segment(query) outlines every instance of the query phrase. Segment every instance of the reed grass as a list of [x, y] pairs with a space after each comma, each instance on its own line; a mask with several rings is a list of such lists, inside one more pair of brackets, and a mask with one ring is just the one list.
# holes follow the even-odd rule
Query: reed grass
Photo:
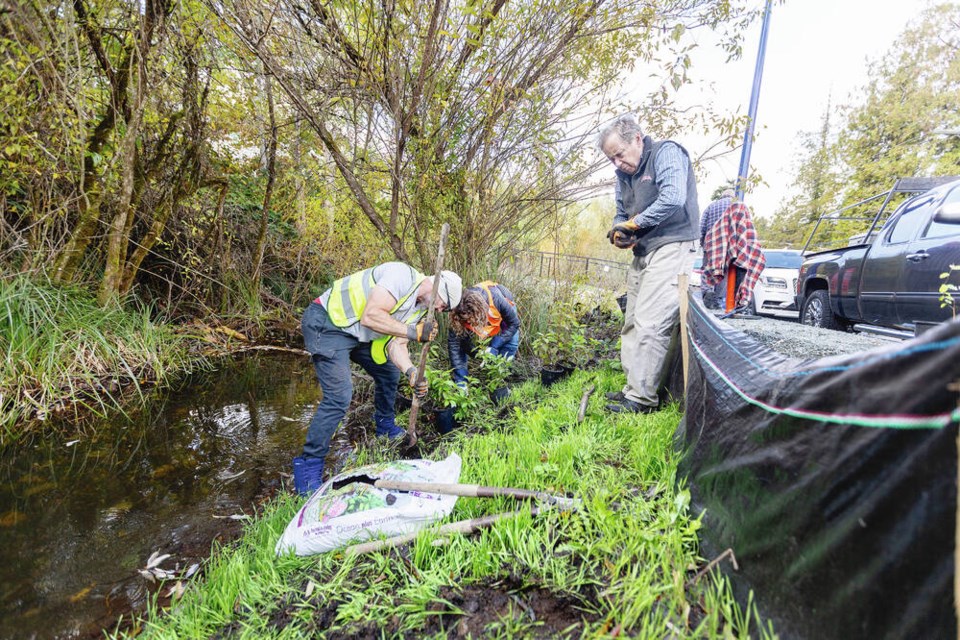
[[[447, 637], [448, 631], [435, 632], [437, 617], [467, 615], [442, 597], [452, 589], [491, 583], [508, 578], [564, 597], [583, 617], [560, 635], [591, 639], [616, 634], [639, 638], [774, 638], [772, 626], [761, 621], [752, 602], [739, 606], [726, 579], [716, 569], [696, 582], [691, 578], [706, 561], [698, 555], [699, 518], [690, 511], [690, 495], [679, 478], [671, 439], [681, 414], [675, 405], [650, 415], [611, 415], [603, 410], [603, 392], [620, 388], [622, 373], [602, 368], [576, 374], [547, 390], [531, 380], [513, 389], [511, 411], [479, 415], [473, 423], [443, 442], [430, 456], [438, 460], [454, 450], [463, 458], [462, 482], [575, 493], [585, 504], [573, 514], [550, 511], [508, 519], [471, 536], [453, 536], [442, 546], [433, 545], [436, 534], [428, 528], [409, 547], [356, 557], [334, 552], [306, 558], [273, 555], [274, 545], [302, 501], [285, 493], [268, 505], [235, 545], [216, 549], [199, 580], [166, 613], [155, 606], [133, 632], [114, 632], [114, 638], [142, 632], [140, 637], [167, 638]], [[482, 637], [499, 638], [544, 637], [543, 621], [534, 620], [517, 604], [485, 627]], [[510, 499], [458, 499], [451, 521], [516, 509]], [[357, 464], [398, 457], [394, 448], [359, 451]], [[583, 422], [576, 422], [580, 397], [588, 384], [597, 385]]]
[[190, 352], [186, 340], [169, 327], [154, 321], [149, 308], [125, 306], [100, 307], [89, 294], [76, 287], [59, 287], [24, 276], [0, 279], [0, 355], [4, 359], [0, 377], [0, 443], [17, 439], [30, 424], [63, 414], [79, 416], [91, 411], [97, 414], [120, 409], [120, 392], [130, 389], [137, 393], [144, 382], [165, 380], [203, 364], [203, 358]]

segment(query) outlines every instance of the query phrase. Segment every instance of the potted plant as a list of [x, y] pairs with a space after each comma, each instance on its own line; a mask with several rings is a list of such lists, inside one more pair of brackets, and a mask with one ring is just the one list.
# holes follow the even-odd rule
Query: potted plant
[[467, 390], [457, 385], [452, 378], [450, 370], [438, 370], [427, 368], [425, 374], [429, 387], [428, 392], [428, 398], [431, 403], [438, 430], [443, 434], [448, 433], [458, 426], [458, 421], [464, 418], [478, 403], [476, 397]]
[[576, 333], [571, 338], [569, 355], [570, 371], [585, 368], [596, 355], [598, 350], [602, 347], [603, 343], [595, 338], [590, 338], [582, 333]]
[[487, 353], [484, 346], [480, 346], [482, 350], [479, 355], [480, 365], [480, 384], [485, 391], [489, 393], [495, 405], [503, 402], [509, 394], [509, 388], [506, 384], [506, 379], [510, 372], [510, 361], [500, 356]]
[[533, 341], [532, 345], [535, 355], [541, 360], [541, 369], [540, 373], [541, 383], [545, 386], [549, 386], [560, 380], [565, 373], [560, 364], [564, 351], [564, 340], [562, 336], [551, 329], [540, 333]]

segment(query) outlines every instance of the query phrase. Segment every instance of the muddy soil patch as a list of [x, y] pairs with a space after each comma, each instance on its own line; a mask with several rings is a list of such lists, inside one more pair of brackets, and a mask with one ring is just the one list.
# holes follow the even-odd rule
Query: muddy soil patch
[[[379, 622], [371, 621], [332, 628], [340, 606], [347, 604], [345, 600], [302, 599], [299, 595], [285, 598], [269, 616], [269, 627], [280, 631], [297, 619], [297, 624], [302, 624], [304, 608], [310, 608], [314, 611], [302, 631], [308, 634], [322, 634], [324, 638], [337, 639], [373, 640], [384, 637], [415, 639], [442, 634], [449, 638], [477, 638], [522, 627], [526, 638], [569, 638], [582, 636], [584, 624], [598, 621], [600, 617], [585, 608], [584, 603], [595, 599], [595, 592], [573, 594], [557, 593], [539, 586], [526, 584], [517, 577], [511, 576], [461, 587], [441, 586], [434, 603], [428, 609], [434, 614], [423, 628], [402, 632], [403, 622], [399, 615]], [[210, 637], [219, 640], [237, 637], [245, 625], [237, 621], [227, 625]]]
[[422, 633], [427, 634], [445, 633], [448, 637], [457, 638], [483, 637], [489, 634], [507, 630], [519, 624], [524, 624], [526, 637], [541, 638], [564, 638], [581, 636], [585, 622], [595, 622], [600, 618], [583, 607], [584, 601], [593, 598], [578, 594], [556, 593], [542, 587], [525, 585], [514, 577], [459, 588], [451, 587], [442, 588], [432, 609], [437, 615], [429, 621]]

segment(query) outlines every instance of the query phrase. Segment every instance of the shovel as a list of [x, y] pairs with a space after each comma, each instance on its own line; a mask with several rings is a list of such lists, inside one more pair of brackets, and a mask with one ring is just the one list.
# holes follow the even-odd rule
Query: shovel
[[429, 493], [483, 498], [494, 497], [509, 497], [521, 500], [531, 500], [567, 511], [571, 511], [580, 507], [582, 503], [580, 499], [566, 497], [539, 491], [506, 487], [487, 486], [472, 484], [416, 482], [381, 479], [361, 475], [348, 477], [332, 486], [333, 490], [354, 482], [365, 483], [384, 490], [417, 493]]
[[[524, 500], [533, 500], [546, 506], [533, 505], [527, 510], [518, 510], [448, 523], [437, 528], [436, 533], [441, 536], [458, 533], [466, 535], [481, 529], [489, 527], [502, 520], [526, 513], [535, 515], [554, 506], [564, 511], [574, 511], [582, 505], [581, 500], [542, 492], [515, 488], [486, 486], [469, 484], [454, 484], [398, 481], [383, 479], [374, 479], [368, 476], [356, 476], [343, 481], [343, 484], [357, 481], [367, 483], [381, 489], [398, 491], [434, 493], [467, 497], [494, 497], [501, 496]], [[414, 541], [420, 532], [414, 532], [393, 537], [353, 545], [344, 550], [346, 554], [362, 554], [400, 546]]]
[[520, 500], [531, 500], [553, 506], [565, 511], [570, 511], [579, 508], [581, 504], [581, 500], [539, 491], [505, 487], [483, 486], [474, 484], [411, 482], [380, 479], [373, 482], [373, 486], [383, 489], [415, 493], [419, 492], [482, 498], [495, 497], [508, 497]]
[[[428, 309], [426, 319], [427, 324], [432, 322], [435, 316], [434, 301], [438, 293], [440, 281], [440, 275], [443, 265], [446, 239], [449, 232], [449, 223], [443, 223], [438, 248], [438, 253], [434, 273], [433, 287], [428, 302]], [[408, 434], [410, 439], [408, 445], [411, 449], [418, 443], [418, 437], [416, 431], [416, 424], [420, 402], [419, 397], [414, 392], [409, 415]], [[429, 350], [432, 343], [428, 341], [422, 346], [414, 387], [423, 380]]]

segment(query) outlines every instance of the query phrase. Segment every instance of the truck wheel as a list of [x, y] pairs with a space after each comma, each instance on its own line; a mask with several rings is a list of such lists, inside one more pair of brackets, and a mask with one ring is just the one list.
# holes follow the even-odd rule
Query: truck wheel
[[800, 321], [804, 324], [822, 328], [838, 330], [843, 328], [843, 323], [835, 315], [830, 307], [829, 294], [827, 290], [818, 290], [812, 292], [804, 303]]

